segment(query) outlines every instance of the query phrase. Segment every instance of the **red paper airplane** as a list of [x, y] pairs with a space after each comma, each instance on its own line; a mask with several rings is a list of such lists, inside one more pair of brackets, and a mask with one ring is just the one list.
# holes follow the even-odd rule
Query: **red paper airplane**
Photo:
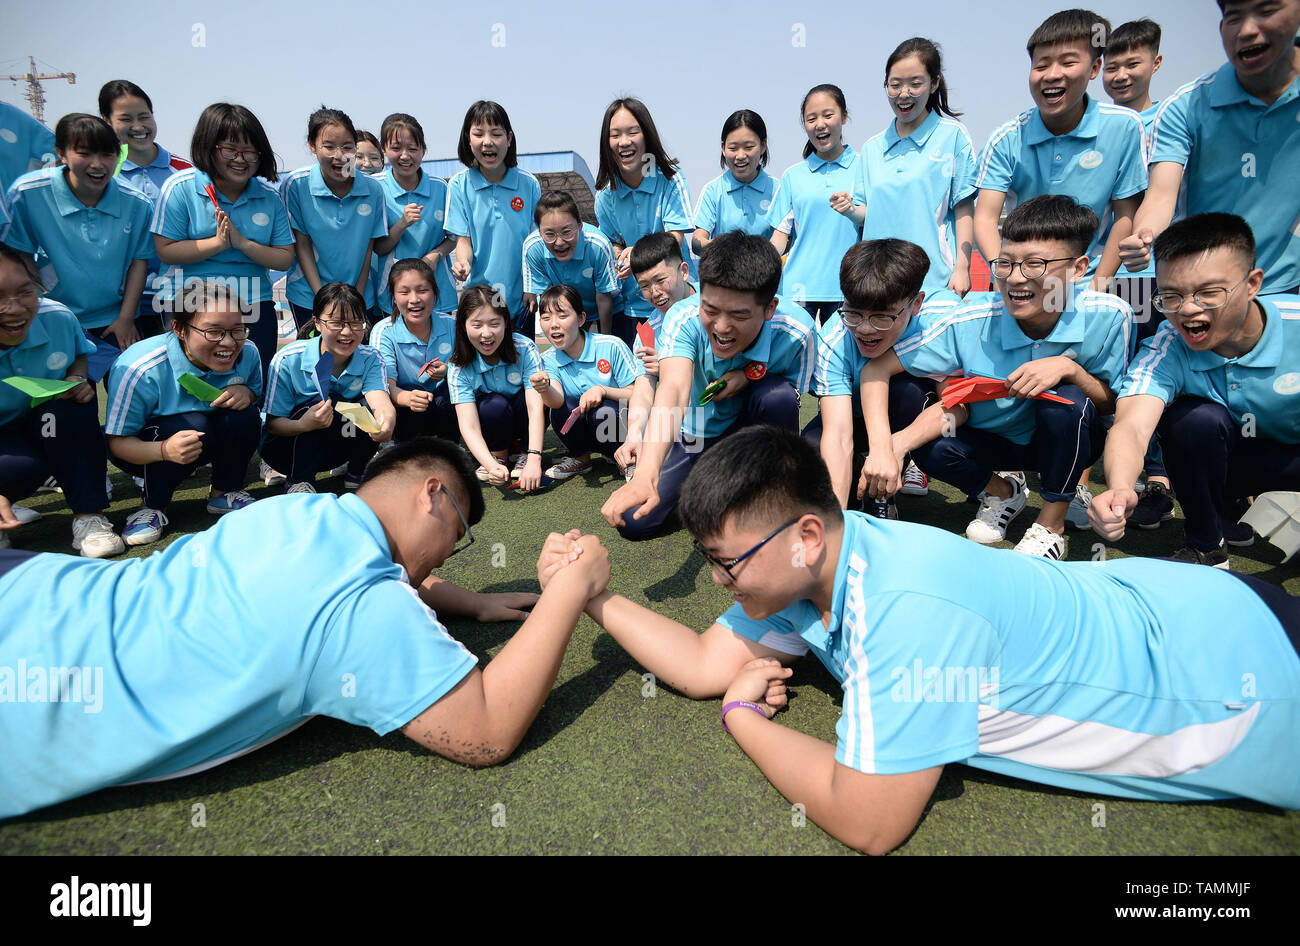
[[647, 349], [654, 349], [655, 345], [655, 338], [653, 330], [646, 321], [640, 321], [637, 325], [637, 335], [643, 347]]
[[[968, 404], [1007, 397], [1011, 396], [1005, 381], [983, 376], [973, 376], [963, 378], [948, 385], [942, 393], [942, 403], [946, 409], [964, 403]], [[1035, 398], [1068, 404], [1072, 403], [1069, 399], [1044, 391]]]
[[220, 212], [220, 208], [214, 186], [211, 184], [207, 184], [204, 189], [211, 202], [216, 210]]
[[563, 425], [560, 432], [563, 434], [568, 434], [577, 420], [581, 413], [580, 409], [575, 408]]

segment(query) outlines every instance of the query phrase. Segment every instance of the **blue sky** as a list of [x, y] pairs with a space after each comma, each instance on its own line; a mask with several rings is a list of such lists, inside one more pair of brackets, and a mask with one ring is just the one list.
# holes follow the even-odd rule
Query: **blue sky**
[[[717, 173], [720, 125], [731, 111], [745, 106], [763, 114], [769, 129], [770, 171], [776, 174], [798, 160], [805, 139], [798, 114], [803, 93], [816, 83], [833, 82], [845, 90], [851, 117], [845, 136], [856, 149], [890, 120], [882, 85], [885, 58], [900, 41], [914, 35], [925, 35], [942, 45], [953, 107], [961, 111], [978, 148], [994, 127], [1029, 105], [1025, 41], [1035, 26], [1060, 5], [1009, 0], [860, 3], [682, 2], [671, 0], [619, 5], [576, 0], [560, 5], [516, 2], [394, 4], [320, 2], [305, 4], [137, 0], [128, 11], [110, 13], [102, 4], [48, 0], [7, 7], [0, 45], [0, 74], [26, 71], [26, 56], [35, 55], [42, 71], [77, 72], [77, 83], [46, 82], [46, 123], [74, 110], [95, 112], [98, 89], [108, 79], [127, 77], [144, 87], [154, 101], [161, 145], [185, 156], [197, 114], [213, 101], [247, 104], [265, 124], [283, 170], [309, 163], [304, 139], [307, 115], [322, 103], [345, 110], [359, 127], [375, 131], [390, 111], [409, 111], [423, 123], [432, 159], [453, 156], [463, 114], [473, 99], [501, 101], [511, 116], [521, 151], [576, 150], [595, 172], [600, 119], [609, 100], [624, 93], [646, 100], [671, 154], [681, 160], [694, 196]], [[1164, 65], [1152, 85], [1157, 98], [1223, 62], [1215, 0], [1139, 0], [1095, 7], [1114, 24], [1147, 15], [1164, 26]], [[2, 83], [0, 99], [26, 108], [19, 83]], [[1106, 100], [1098, 78], [1091, 93]]]

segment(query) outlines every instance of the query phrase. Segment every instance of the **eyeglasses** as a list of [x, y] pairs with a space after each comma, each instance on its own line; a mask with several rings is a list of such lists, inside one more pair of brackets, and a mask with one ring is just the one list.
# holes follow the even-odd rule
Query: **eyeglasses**
[[1052, 258], [1051, 259], [1031, 258], [1017, 262], [1004, 258], [996, 258], [990, 261], [990, 268], [992, 273], [996, 278], [1004, 280], [1010, 277], [1015, 268], [1019, 267], [1022, 276], [1026, 279], [1032, 280], [1043, 276], [1049, 263], [1076, 259], [1076, 257]]
[[190, 325], [185, 328], [200, 333], [208, 342], [219, 343], [228, 335], [233, 341], [242, 341], [248, 337], [248, 328], [243, 324], [230, 329], [200, 328]]
[[[1202, 309], [1217, 309], [1225, 304], [1229, 295], [1239, 287], [1249, 277], [1249, 273], [1230, 288], [1210, 287], [1200, 289], [1190, 295], [1196, 305]], [[1152, 298], [1153, 305], [1160, 313], [1168, 315], [1177, 314], [1186, 302], [1186, 298], [1183, 294], [1171, 291], [1163, 291], [1155, 294]]]
[[327, 155], [332, 156], [336, 154], [340, 154], [351, 156], [356, 154], [356, 144], [347, 144], [340, 146], [328, 143], [317, 145], [317, 150]]
[[216, 145], [215, 150], [222, 159], [228, 161], [233, 161], [241, 157], [249, 163], [257, 163], [260, 158], [259, 152], [254, 149], [239, 149], [223, 145]]
[[843, 324], [850, 328], [856, 328], [865, 320], [871, 327], [881, 331], [887, 331], [893, 328], [896, 321], [901, 318], [904, 310], [910, 306], [916, 298], [915, 294], [893, 315], [878, 314], [864, 315], [860, 313], [841, 310], [840, 314]]
[[735, 577], [731, 570], [737, 565], [755, 554], [765, 545], [788, 527], [799, 521], [802, 515], [790, 520], [775, 530], [765, 538], [740, 556], [729, 561], [724, 561], [715, 557], [708, 552], [698, 540], [693, 540], [694, 547], [710, 564], [722, 570], [731, 582], [735, 582]]
[[29, 286], [13, 296], [0, 297], [0, 310], [7, 310], [12, 303], [20, 308], [29, 307], [39, 299], [40, 294], [37, 288], [33, 286]]
[[572, 239], [576, 236], [577, 230], [571, 226], [558, 231], [542, 231], [541, 234], [543, 240], [547, 243], [553, 243], [561, 239], [567, 241]]
[[323, 319], [317, 318], [317, 321], [323, 326], [333, 331], [342, 331], [345, 327], [355, 332], [360, 333], [364, 331], [368, 323], [363, 320], [355, 321], [351, 320]]
[[465, 528], [465, 534], [463, 544], [458, 543], [448, 555], [448, 559], [464, 550], [474, 543], [474, 539], [470, 527], [459, 505], [452, 494], [444, 485], [440, 487], [442, 491], [448, 498]]

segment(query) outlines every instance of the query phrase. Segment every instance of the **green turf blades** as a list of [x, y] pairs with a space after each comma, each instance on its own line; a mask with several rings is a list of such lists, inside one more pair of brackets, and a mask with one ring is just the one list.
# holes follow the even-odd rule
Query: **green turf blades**
[[186, 373], [180, 376], [178, 380], [179, 386], [196, 398], [206, 403], [210, 403], [222, 394], [221, 390], [211, 385], [194, 375]]
[[83, 382], [44, 378], [13, 376], [2, 380], [32, 398], [30, 406], [35, 407], [60, 396]]

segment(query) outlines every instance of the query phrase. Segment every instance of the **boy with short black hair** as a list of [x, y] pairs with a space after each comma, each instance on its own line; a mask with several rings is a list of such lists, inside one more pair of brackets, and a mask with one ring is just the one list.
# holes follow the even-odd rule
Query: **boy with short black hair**
[[[1102, 416], [1113, 412], [1114, 390], [1126, 371], [1130, 352], [1132, 309], [1115, 295], [1074, 288], [1088, 268], [1086, 249], [1098, 223], [1095, 213], [1066, 196], [1048, 195], [1020, 204], [1003, 222], [1002, 256], [989, 261], [1000, 292], [969, 294], [963, 302], [923, 309], [916, 331], [882, 356], [870, 360], [863, 372], [863, 406], [870, 447], [860, 484], [874, 496], [891, 495], [899, 488], [899, 451], [910, 451], [919, 468], [973, 496], [984, 492], [979, 513], [966, 529], [967, 538], [987, 545], [1005, 539], [1007, 526], [1028, 505], [1023, 475], [1005, 478], [994, 470], [1038, 470], [1043, 508], [1015, 550], [1058, 560], [1064, 555], [1064, 519], [1082, 473], [1101, 453], [1105, 432]], [[954, 429], [956, 418], [940, 426], [920, 421], [892, 434], [886, 408], [888, 379], [899, 372], [945, 379], [954, 375], [993, 377], [1007, 382], [1008, 396], [971, 404], [968, 423]], [[1066, 402], [1038, 397], [1052, 391]]]
[[1153, 75], [1162, 66], [1163, 58], [1160, 53], [1161, 27], [1149, 17], [1123, 23], [1110, 33], [1104, 54], [1103, 87], [1115, 105], [1126, 107], [1138, 112], [1142, 119], [1149, 146], [1151, 128], [1160, 102], [1151, 99], [1150, 86]]
[[1250, 544], [1254, 535], [1243, 525], [1235, 538], [1226, 532], [1235, 525], [1229, 501], [1271, 490], [1300, 490], [1300, 376], [1295, 353], [1300, 351], [1300, 296], [1259, 293], [1267, 275], [1256, 264], [1254, 236], [1245, 220], [1233, 214], [1203, 214], [1186, 218], [1165, 230], [1155, 241], [1158, 288], [1154, 301], [1166, 317], [1158, 332], [1142, 345], [1120, 390], [1116, 419], [1105, 453], [1108, 490], [1095, 499], [1090, 514], [1097, 532], [1112, 541], [1121, 537], [1138, 504], [1133, 488], [1142, 457], [1135, 449], [1159, 429], [1169, 474], [1183, 509], [1187, 544], [1174, 558], [1228, 569], [1225, 544]]
[[1147, 186], [1146, 151], [1141, 119], [1131, 110], [1096, 101], [1087, 94], [1088, 83], [1099, 74], [1110, 27], [1108, 20], [1088, 10], [1072, 9], [1053, 14], [1032, 33], [1027, 46], [1031, 62], [1029, 83], [1035, 106], [993, 131], [978, 162], [975, 238], [985, 260], [999, 256], [998, 222], [1010, 191], [1020, 203], [1042, 194], [1067, 194], [1089, 208], [1103, 221], [1110, 211], [1114, 221], [1089, 243], [1087, 275], [1101, 288], [1119, 269], [1119, 242], [1131, 232], [1133, 219]]
[[1124, 266], [1135, 273], [1148, 267], [1152, 242], [1172, 221], [1183, 192], [1187, 215], [1216, 212], [1240, 215], [1254, 232], [1260, 266], [1266, 274], [1262, 293], [1294, 293], [1300, 290], [1300, 241], [1294, 235], [1300, 198], [1300, 49], [1295, 42], [1300, 23], [1300, 0], [1218, 0], [1223, 16], [1219, 28], [1228, 63], [1179, 88], [1159, 105], [1152, 131], [1149, 189], [1134, 219], [1133, 232], [1119, 247]]
[[628, 443], [614, 456], [623, 467], [635, 463], [635, 476], [610, 496], [602, 508], [603, 517], [627, 539], [646, 539], [656, 535], [675, 507], [681, 484], [699, 455], [736, 430], [757, 423], [771, 423], [797, 431], [800, 395], [809, 388], [816, 351], [816, 331], [804, 308], [776, 296], [781, 277], [781, 260], [768, 239], [733, 231], [712, 239], [700, 261], [700, 294], [676, 304], [659, 334], [659, 380], [644, 440], [631, 446], [637, 422], [630, 418]]
[[[819, 412], [803, 430], [803, 436], [817, 447], [831, 474], [832, 485], [843, 509], [854, 503], [854, 484], [868, 445], [858, 387], [862, 369], [872, 357], [886, 353], [907, 333], [926, 299], [922, 287], [930, 261], [923, 247], [901, 239], [862, 241], [849, 249], [840, 264], [840, 284], [844, 299], [838, 311], [823, 324], [819, 332], [817, 357], [811, 392], [819, 398]], [[890, 380], [889, 411], [891, 426], [902, 430], [920, 415], [935, 387], [931, 381], [900, 374]], [[923, 495], [928, 488], [924, 474], [909, 463], [901, 492]], [[892, 506], [885, 513], [898, 517]]]
[[[1300, 724], [1300, 605], [1274, 585], [1232, 575], [1196, 575], [1183, 565], [1141, 558], [1060, 564], [999, 555], [936, 529], [841, 511], [826, 470], [811, 445], [793, 433], [759, 426], [730, 437], [698, 462], [682, 491], [681, 516], [714, 576], [736, 603], [702, 633], [604, 590], [588, 603], [585, 611], [658, 680], [695, 699], [722, 698], [722, 724], [778, 791], [844, 844], [878, 855], [900, 844], [914, 829], [946, 765], [953, 762], [1079, 792], [1162, 801], [1203, 801], [1242, 796], [1289, 808], [1300, 808], [1300, 774], [1294, 732]], [[812, 649], [845, 691], [834, 746], [770, 719], [787, 700], [788, 665]], [[1243, 667], [1254, 674], [1249, 695], [1242, 691]]]
[[695, 293], [695, 288], [689, 281], [689, 266], [681, 257], [681, 248], [673, 234], [661, 231], [644, 236], [634, 244], [629, 259], [629, 266], [644, 298], [653, 305], [658, 315], [648, 317], [651, 327], [658, 336], [668, 310], [677, 302]]

